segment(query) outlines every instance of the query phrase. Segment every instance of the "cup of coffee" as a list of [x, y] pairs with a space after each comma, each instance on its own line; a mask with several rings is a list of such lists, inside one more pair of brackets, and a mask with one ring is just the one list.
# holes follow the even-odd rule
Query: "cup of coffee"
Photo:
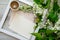
[[16, 11], [18, 10], [19, 6], [19, 2], [17, 1], [12, 1], [10, 4], [11, 10]]

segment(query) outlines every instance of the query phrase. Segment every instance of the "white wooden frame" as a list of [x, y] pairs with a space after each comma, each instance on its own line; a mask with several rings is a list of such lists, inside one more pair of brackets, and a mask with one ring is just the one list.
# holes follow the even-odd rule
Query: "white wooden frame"
[[[9, 31], [2, 28], [3, 25], [7, 16], [10, 9], [10, 3], [14, 0], [10, 0], [8, 5], [2, 18], [0, 22], [0, 32], [2, 32], [11, 36], [21, 40], [30, 40], [28, 39], [27, 39], [20, 35], [18, 35]], [[20, 1], [27, 4], [31, 6], [33, 6], [33, 3], [27, 1], [19, 0]]]
[[31, 2], [24, 0], [18, 0], [20, 1], [31, 6], [33, 6], [33, 2]]

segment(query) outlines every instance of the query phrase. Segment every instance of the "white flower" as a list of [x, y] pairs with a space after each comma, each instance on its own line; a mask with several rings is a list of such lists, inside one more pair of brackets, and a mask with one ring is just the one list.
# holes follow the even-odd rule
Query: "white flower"
[[60, 27], [60, 19], [56, 22], [55, 27]]
[[60, 18], [56, 23], [54, 27], [55, 29], [60, 30]]

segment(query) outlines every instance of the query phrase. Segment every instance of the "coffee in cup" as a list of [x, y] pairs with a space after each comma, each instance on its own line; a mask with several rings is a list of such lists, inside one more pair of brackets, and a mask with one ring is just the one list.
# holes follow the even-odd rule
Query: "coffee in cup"
[[17, 1], [12, 1], [10, 4], [10, 6], [13, 11], [17, 11], [19, 7], [19, 2]]

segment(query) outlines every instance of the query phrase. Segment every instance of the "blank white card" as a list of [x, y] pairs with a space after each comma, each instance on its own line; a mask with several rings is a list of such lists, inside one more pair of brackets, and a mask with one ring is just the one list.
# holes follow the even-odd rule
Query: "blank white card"
[[[31, 33], [35, 30], [33, 29], [34, 25], [34, 22], [30, 20], [23, 15], [16, 14], [12, 20], [10, 24], [9, 28], [15, 32], [29, 39], [31, 37]], [[31, 15], [30, 14], [30, 16], [31, 16]]]

